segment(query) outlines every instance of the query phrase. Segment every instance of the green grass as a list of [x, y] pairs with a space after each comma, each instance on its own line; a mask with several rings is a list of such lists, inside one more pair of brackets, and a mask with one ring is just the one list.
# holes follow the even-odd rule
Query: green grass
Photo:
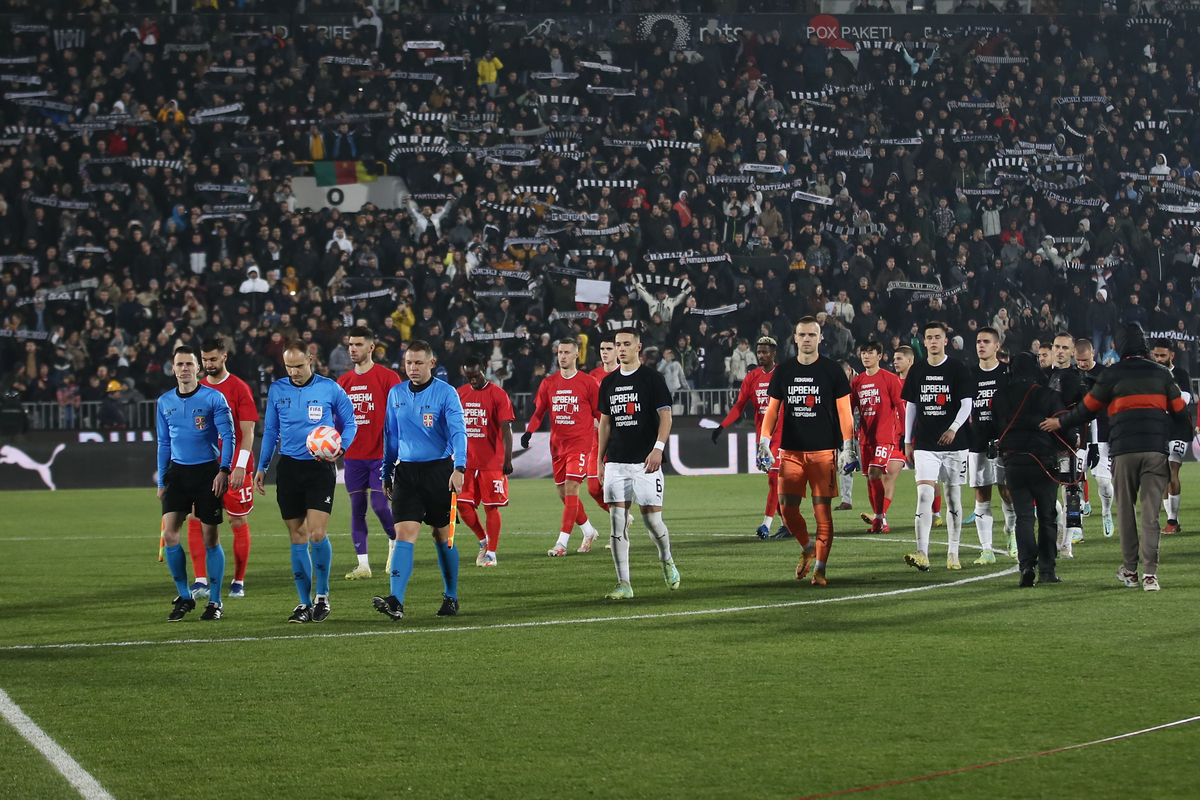
[[[959, 574], [944, 570], [944, 546], [933, 548], [934, 571], [921, 575], [904, 566], [915, 492], [904, 474], [891, 518], [893, 543], [864, 539], [856, 512], [866, 507], [865, 483], [858, 481], [855, 512], [840, 513], [826, 589], [792, 578], [799, 547], [792, 541], [759, 542], [749, 534], [761, 519], [765, 482], [761, 477], [671, 478], [664, 513], [683, 580], [679, 593], [667, 592], [649, 538], [639, 531], [633, 549], [634, 600], [617, 606], [600, 599], [616, 580], [607, 550], [569, 557], [548, 559], [561, 508], [548, 481], [514, 481], [496, 570], [476, 569], [473, 536], [462, 527], [461, 616], [437, 620], [441, 582], [429, 536], [421, 539], [403, 622], [394, 625], [370, 608], [370, 596], [388, 593], [382, 566], [385, 541], [372, 520], [375, 580], [350, 584], [339, 577], [353, 566], [345, 494], [335, 504], [333, 615], [322, 625], [284, 625], [295, 602], [285, 531], [271, 497], [250, 517], [254, 540], [245, 600], [229, 600], [221, 622], [165, 624], [173, 591], [165, 565], [156, 561], [158, 510], [153, 491], [0, 493], [0, 646], [191, 639], [254, 640], [0, 651], [0, 688], [117, 798], [793, 798], [947, 770], [1084, 742], [1200, 714], [1200, 474], [1200, 466], [1185, 466], [1183, 536], [1164, 537], [1159, 594], [1118, 586], [1119, 544], [1101, 536], [1098, 501], [1074, 560], [1059, 563], [1065, 584], [1018, 591], [1014, 575], [895, 596], [695, 615], [680, 612], [792, 603], [932, 586], [1011, 569], [1004, 555], [994, 567], [976, 567], [967, 548]], [[871, 792], [883, 798], [1195, 798], [1200, 765], [1200, 723], [1127, 740]], [[0, 722], [0, 797], [77, 797], [60, 775], [10, 727]], [[516, 623], [634, 616], [673, 615], [545, 626], [499, 627]], [[976, 544], [974, 526], [966, 526], [963, 542]], [[584, 501], [595, 522], [605, 522], [589, 499]]]

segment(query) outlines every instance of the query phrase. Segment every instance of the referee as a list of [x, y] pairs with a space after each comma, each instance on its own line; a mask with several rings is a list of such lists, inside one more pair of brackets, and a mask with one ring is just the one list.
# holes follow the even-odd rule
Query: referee
[[213, 579], [209, 602], [201, 616], [201, 620], [219, 620], [222, 615], [220, 594], [226, 556], [218, 541], [218, 527], [222, 520], [223, 497], [227, 489], [235, 442], [232, 414], [223, 394], [198, 382], [199, 361], [192, 347], [181, 346], [174, 351], [172, 364], [178, 383], [177, 389], [161, 396], [157, 403], [156, 423], [158, 444], [158, 496], [161, 501], [165, 559], [178, 591], [168, 622], [179, 621], [196, 606], [188, 586], [184, 549], [180, 543], [181, 528], [189, 513], [193, 512], [200, 523], [206, 549], [207, 574]]
[[444, 583], [443, 601], [437, 616], [454, 616], [458, 613], [457, 584], [460, 554], [449, 539], [455, 495], [463, 489], [467, 458], [467, 438], [463, 410], [458, 393], [449, 383], [432, 378], [435, 360], [430, 344], [416, 339], [409, 346], [404, 358], [405, 372], [409, 380], [392, 388], [388, 394], [384, 430], [382, 479], [385, 493], [391, 501], [396, 537], [390, 575], [390, 596], [372, 598], [373, 608], [395, 620], [404, 619], [404, 594], [413, 570], [414, 546], [423, 523], [431, 526]]
[[254, 484], [259, 493], [265, 495], [266, 472], [277, 449], [280, 453], [276, 483], [277, 502], [290, 535], [293, 575], [300, 602], [288, 619], [290, 623], [322, 622], [329, 616], [329, 574], [332, 558], [332, 549], [327, 532], [336, 482], [336, 457], [329, 461], [315, 459], [308, 450], [307, 439], [310, 432], [320, 426], [332, 426], [341, 430], [342, 452], [351, 446], [357, 431], [353, 406], [344, 390], [333, 380], [314, 374], [311, 357], [302, 341], [292, 340], [286, 347], [283, 358], [288, 377], [276, 380], [270, 387], [265, 411], [263, 439]]

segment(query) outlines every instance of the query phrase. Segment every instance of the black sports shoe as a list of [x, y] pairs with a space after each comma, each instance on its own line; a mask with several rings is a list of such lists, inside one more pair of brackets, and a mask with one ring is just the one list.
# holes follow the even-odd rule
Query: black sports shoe
[[306, 623], [312, 621], [312, 609], [310, 606], [301, 604], [296, 607], [287, 621], [290, 623]]
[[175, 622], [183, 620], [186, 614], [195, 609], [196, 603], [190, 596], [186, 598], [178, 595], [173, 602], [175, 606], [166, 619], [170, 622]]
[[322, 596], [316, 598], [311, 614], [311, 621], [316, 622], [322, 622], [328, 618], [330, 611], [330, 605], [327, 597]]
[[372, 602], [373, 607], [378, 611], [388, 616], [395, 621], [401, 620], [404, 616], [403, 605], [397, 600], [395, 596], [390, 595], [386, 597], [377, 596], [373, 597]]
[[1023, 571], [1022, 570], [1019, 584], [1019, 588], [1027, 588], [1035, 586], [1035, 572], [1032, 568], [1027, 570]]
[[452, 598], [443, 594], [443, 602], [437, 613], [438, 617], [456, 616], [459, 609], [459, 604], [456, 598]]
[[220, 620], [222, 617], [222, 607], [214, 602], [209, 602], [206, 606], [199, 619], [203, 621]]
[[1049, 584], [1062, 583], [1064, 580], [1051, 571], [1050, 573], [1043, 573], [1038, 576], [1038, 584]]

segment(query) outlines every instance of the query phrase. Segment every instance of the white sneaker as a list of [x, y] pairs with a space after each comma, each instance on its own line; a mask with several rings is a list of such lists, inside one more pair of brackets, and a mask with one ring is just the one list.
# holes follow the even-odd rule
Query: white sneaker
[[1161, 587], [1155, 575], [1151, 574], [1143, 575], [1142, 583], [1144, 591], [1159, 591]]
[[596, 529], [590, 534], [585, 534], [584, 538], [577, 551], [580, 553], [589, 553], [593, 542], [599, 538], [599, 533]]
[[1138, 575], [1136, 571], [1129, 571], [1122, 567], [1118, 569], [1117, 576], [1119, 581], [1123, 583], [1126, 587], [1135, 588], [1139, 585]]
[[372, 576], [372, 572], [369, 567], [360, 565], [345, 575], [345, 580], [355, 580], [370, 579]]
[[1073, 552], [1069, 546], [1063, 548], [1059, 548], [1057, 552], [1058, 558], [1065, 559], [1073, 559]]
[[497, 566], [497, 557], [494, 555], [488, 554], [485, 552], [481, 566], [486, 567], [493, 567]]
[[1114, 525], [1112, 516], [1110, 515], [1103, 515], [1102, 518], [1104, 537], [1112, 537], [1114, 533]]
[[557, 544], [547, 552], [547, 555], [551, 557], [559, 557], [567, 555], [567, 547]]
[[486, 553], [487, 540], [485, 539], [479, 541], [479, 551], [475, 562], [476, 566], [484, 566], [484, 561]]

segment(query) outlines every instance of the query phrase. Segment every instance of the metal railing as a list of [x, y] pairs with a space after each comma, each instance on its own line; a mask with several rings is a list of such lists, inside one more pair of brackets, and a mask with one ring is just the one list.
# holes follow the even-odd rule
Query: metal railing
[[[37, 403], [25, 403], [21, 405], [30, 430], [101, 430], [100, 416], [101, 402], [84, 402], [78, 408], [50, 402]], [[724, 416], [737, 399], [737, 388], [721, 389], [691, 389], [674, 392], [672, 412], [676, 415], [696, 416], [709, 415]], [[121, 404], [125, 417], [125, 428], [129, 430], [151, 430], [155, 429], [156, 401], [146, 400]], [[519, 420], [528, 420], [534, 411], [534, 395], [530, 393], [511, 393], [510, 397], [513, 405], [515, 417]]]
[[[30, 430], [101, 430], [100, 411], [103, 402], [83, 402], [79, 407], [61, 406], [57, 403], [23, 403], [22, 407]], [[124, 413], [126, 429], [135, 430], [153, 429], [155, 425], [156, 401], [134, 401], [120, 404]]]

